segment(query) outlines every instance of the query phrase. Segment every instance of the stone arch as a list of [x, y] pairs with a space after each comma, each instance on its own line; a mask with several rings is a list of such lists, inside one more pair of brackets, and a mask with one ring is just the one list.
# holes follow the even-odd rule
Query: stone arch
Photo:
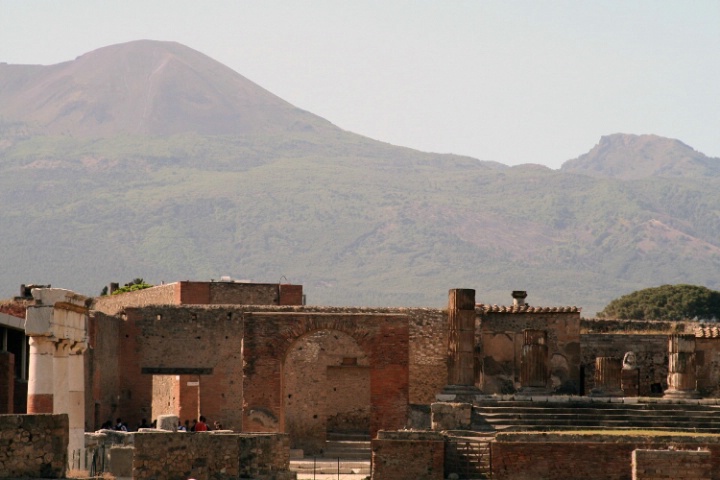
[[[319, 331], [338, 331], [353, 339], [367, 357], [370, 380], [370, 434], [374, 436], [379, 429], [398, 429], [406, 425], [409, 385], [409, 336], [408, 317], [404, 315], [297, 312], [253, 312], [246, 314], [244, 319], [243, 360], [244, 367], [243, 384], [244, 397], [243, 414], [243, 431], [285, 432], [285, 412], [282, 391], [283, 363], [293, 344], [303, 336]], [[255, 412], [263, 412], [264, 423], [260, 421]]]
[[282, 394], [285, 431], [290, 436], [291, 448], [303, 449], [307, 455], [318, 453], [324, 447], [327, 433], [370, 433], [370, 394], [369, 359], [365, 352], [349, 334], [335, 330], [318, 330], [306, 334], [296, 339], [286, 353], [282, 367]]

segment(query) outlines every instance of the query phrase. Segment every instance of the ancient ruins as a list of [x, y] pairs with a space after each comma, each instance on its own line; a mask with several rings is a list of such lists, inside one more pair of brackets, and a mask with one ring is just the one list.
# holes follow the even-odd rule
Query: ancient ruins
[[[6, 451], [46, 452], [19, 463], [16, 454], [0, 452], [0, 478], [27, 476], [61, 477], [74, 451], [101, 451], [117, 478], [249, 478], [282, 480], [296, 477], [289, 467], [291, 456], [327, 455], [337, 444], [368, 443], [373, 479], [589, 479], [720, 478], [720, 328], [708, 323], [582, 319], [580, 308], [531, 306], [526, 291], [514, 291], [509, 306], [483, 305], [472, 289], [450, 289], [447, 308], [361, 308], [306, 306], [301, 285], [187, 281], [92, 300], [59, 288], [32, 288], [23, 324], [29, 347], [8, 346], [19, 317], [0, 311], [4, 344], [0, 365], [0, 436]], [[179, 432], [177, 426], [203, 417], [222, 426], [208, 433]], [[117, 418], [128, 424], [130, 433], [100, 429]], [[136, 428], [145, 420], [159, 420], [157, 429]], [[14, 407], [24, 395], [26, 412]], [[40, 433], [52, 430], [53, 440]]]

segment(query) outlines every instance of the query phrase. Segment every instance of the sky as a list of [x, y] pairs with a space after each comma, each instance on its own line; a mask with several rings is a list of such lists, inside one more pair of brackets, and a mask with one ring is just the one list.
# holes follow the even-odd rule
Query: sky
[[511, 165], [536, 162], [553, 168], [590, 150], [602, 136], [615, 133], [652, 134], [675, 138], [712, 157], [720, 157], [720, 0], [589, 1], [421, 0], [269, 0], [255, 1], [121, 0], [0, 0], [0, 63], [54, 65], [101, 47], [139, 39], [174, 40], [212, 57], [294, 105], [321, 116], [344, 129], [382, 141], [426, 151], [461, 154]]

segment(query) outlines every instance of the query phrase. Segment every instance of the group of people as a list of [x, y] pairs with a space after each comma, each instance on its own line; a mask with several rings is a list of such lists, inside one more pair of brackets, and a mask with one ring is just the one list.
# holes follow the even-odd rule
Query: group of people
[[222, 430], [223, 428], [219, 421], [215, 421], [213, 425], [214, 428], [211, 429], [209, 424], [205, 416], [200, 416], [199, 421], [194, 418], [191, 425], [190, 421], [186, 420], [184, 424], [179, 424], [178, 431], [182, 431], [197, 432], [215, 430]]
[[[199, 422], [197, 419], [193, 419], [192, 424], [186, 419], [184, 424], [180, 423], [178, 426], [178, 431], [198, 432], [205, 431], [210, 431], [211, 429], [205, 416], [200, 416]], [[131, 431], [128, 427], [127, 423], [123, 422], [121, 418], [118, 418], [113, 426], [113, 422], [109, 420], [102, 424], [101, 429], [109, 429], [126, 432]], [[148, 424], [146, 419], [142, 419], [141, 423], [138, 425], [137, 430], [145, 428], [157, 428], [157, 421], [153, 420], [152, 424]], [[213, 430], [222, 430], [223, 428], [221, 422], [215, 421], [213, 425]]]

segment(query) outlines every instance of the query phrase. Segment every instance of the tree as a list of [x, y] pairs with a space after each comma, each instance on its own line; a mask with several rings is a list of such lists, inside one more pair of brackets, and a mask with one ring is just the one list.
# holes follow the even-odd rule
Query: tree
[[720, 292], [712, 290], [702, 286], [680, 284], [678, 285], [667, 285], [639, 290], [612, 301], [597, 315], [602, 318], [609, 318], [643, 320], [685, 320], [690, 319], [717, 320], [720, 316]]
[[149, 288], [155, 285], [145, 283], [143, 278], [135, 278], [132, 282], [128, 283], [111, 293], [114, 295]]

